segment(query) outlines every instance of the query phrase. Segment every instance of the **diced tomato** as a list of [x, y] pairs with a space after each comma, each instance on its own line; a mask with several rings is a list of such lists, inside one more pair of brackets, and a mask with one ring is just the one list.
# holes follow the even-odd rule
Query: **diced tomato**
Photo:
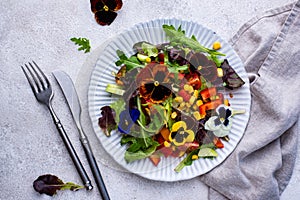
[[198, 148], [199, 147], [199, 143], [195, 141], [194, 142], [190, 142], [183, 144], [185, 145], [178, 146], [178, 149], [181, 151], [194, 150]]
[[224, 101], [224, 95], [222, 93], [218, 93], [217, 95], [222, 102]]
[[158, 155], [152, 154], [154, 155], [150, 155], [149, 158], [154, 165], [157, 166], [159, 163], [161, 159], [159, 156], [160, 155]]
[[223, 148], [224, 146], [224, 145], [220, 138], [215, 137], [213, 140], [214, 144], [216, 147], [217, 148]]
[[187, 101], [185, 102], [189, 101], [190, 97], [191, 99], [191, 96], [188, 92], [183, 89], [181, 89], [178, 93], [178, 95], [182, 97], [184, 101]]
[[163, 53], [159, 53], [158, 56], [158, 60], [160, 64], [164, 64], [164, 54]]
[[172, 156], [173, 151], [171, 147], [163, 147], [158, 150], [166, 157], [170, 156], [171, 154]]

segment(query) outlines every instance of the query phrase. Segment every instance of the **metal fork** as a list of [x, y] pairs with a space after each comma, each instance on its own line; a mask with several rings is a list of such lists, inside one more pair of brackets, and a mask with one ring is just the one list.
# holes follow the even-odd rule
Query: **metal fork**
[[45, 104], [48, 108], [55, 124], [72, 159], [79, 174], [87, 190], [91, 190], [93, 187], [89, 178], [77, 154], [62, 125], [59, 119], [55, 113], [51, 104], [52, 99], [54, 94], [52, 90], [51, 85], [48, 79], [42, 71], [34, 61], [31, 63], [26, 64], [23, 66], [21, 66], [24, 73], [28, 81], [37, 100], [41, 103]]

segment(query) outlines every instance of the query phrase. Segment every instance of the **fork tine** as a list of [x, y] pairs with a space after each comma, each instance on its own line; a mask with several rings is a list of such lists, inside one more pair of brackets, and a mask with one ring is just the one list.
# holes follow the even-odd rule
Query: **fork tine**
[[[38, 74], [41, 74], [43, 78], [44, 81], [46, 82], [46, 85], [42, 85], [46, 88], [51, 87], [51, 85], [48, 79], [44, 73], [34, 61], [32, 61], [36, 67], [37, 70], [38, 68], [39, 73], [37, 73], [37, 74], [40, 80], [42, 80], [42, 79]], [[36, 69], [35, 72], [37, 72]]]
[[[43, 90], [47, 88], [48, 88], [49, 84], [49, 82], [47, 80], [48, 80], [44, 74], [35, 62], [33, 60], [33, 62], [35, 66], [33, 66], [29, 61], [29, 64], [31, 68], [35, 74], [34, 78], [35, 77], [37, 77], [37, 78], [39, 81], [41, 88], [39, 89]], [[40, 75], [41, 73], [42, 77]], [[45, 82], [46, 81], [46, 84]]]
[[29, 72], [35, 83], [37, 88], [37, 91], [40, 92], [45, 89], [43, 85], [43, 83], [39, 75], [32, 64], [29, 61], [29, 64], [28, 62], [29, 66], [25, 64], [25, 65], [27, 68], [27, 69]]
[[[21, 66], [22, 69], [30, 85], [30, 86], [32, 89], [35, 95], [37, 93], [39, 89], [38, 90], [38, 86], [35, 79], [34, 81], [35, 78], [32, 76], [32, 74], [29, 69], [27, 65], [25, 63], [25, 67]], [[31, 74], [30, 76], [28, 73], [28, 72]], [[25, 69], [26, 67], [27, 71]]]

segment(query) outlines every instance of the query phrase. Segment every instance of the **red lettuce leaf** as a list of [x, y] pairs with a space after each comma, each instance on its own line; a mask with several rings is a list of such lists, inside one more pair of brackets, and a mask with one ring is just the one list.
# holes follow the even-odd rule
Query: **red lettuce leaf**
[[110, 132], [118, 127], [117, 126], [114, 116], [113, 109], [109, 106], [105, 106], [101, 108], [101, 115], [103, 115], [99, 118], [98, 123], [99, 127], [104, 131], [105, 135], [110, 136]]
[[84, 188], [84, 187], [70, 182], [66, 183], [65, 183], [60, 179], [57, 176], [49, 174], [47, 174], [45, 175], [40, 176], [33, 182], [33, 186], [35, 190], [41, 194], [46, 194], [50, 196], [54, 196], [52, 195], [56, 194], [57, 190], [64, 190], [68, 189], [74, 191]]
[[224, 74], [222, 78], [224, 83], [225, 82], [226, 83], [225, 87], [232, 90], [233, 89], [238, 88], [245, 84], [245, 83], [235, 71], [229, 64], [227, 59], [226, 58], [222, 64], [221, 65], [222, 70], [223, 68], [223, 72]]

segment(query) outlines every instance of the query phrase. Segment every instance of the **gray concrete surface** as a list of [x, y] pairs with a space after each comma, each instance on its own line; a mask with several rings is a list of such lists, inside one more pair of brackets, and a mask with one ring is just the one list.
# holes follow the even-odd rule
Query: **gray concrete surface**
[[[0, 110], [1, 115], [0, 122], [0, 200], [61, 199], [101, 199], [97, 189], [90, 192], [82, 190], [76, 192], [64, 191], [53, 197], [38, 194], [33, 190], [32, 183], [39, 175], [50, 173], [58, 176], [65, 181], [81, 183], [80, 179], [45, 107], [37, 102], [19, 66], [34, 59], [49, 75], [56, 93], [53, 101], [53, 105], [89, 174], [91, 174], [78, 138], [78, 134], [62, 95], [50, 72], [56, 69], [65, 70], [71, 77], [76, 82], [83, 72], [86, 61], [90, 59], [91, 53], [87, 54], [77, 51], [77, 47], [68, 39], [72, 37], [85, 37], [89, 39], [94, 50], [109, 38], [138, 23], [157, 18], [168, 18], [172, 17], [195, 21], [214, 30], [225, 39], [229, 40], [242, 25], [250, 19], [261, 12], [293, 2], [293, 0], [253, 0], [249, 1], [231, 0], [177, 0], [173, 1], [163, 0], [123, 0], [123, 8], [118, 13], [118, 17], [111, 26], [102, 27], [96, 23], [90, 10], [90, 2], [77, 0], [54, 1], [48, 0], [42, 1], [26, 0], [22, 1], [12, 0], [1, 0], [0, 5]], [[168, 183], [151, 181], [117, 169], [107, 162], [102, 162], [103, 152], [94, 133], [89, 131], [88, 135], [112, 200], [153, 199], [191, 199], [204, 200], [208, 198], [207, 187], [196, 178], [191, 180]], [[282, 196], [282, 200], [295, 200], [300, 198], [300, 167], [298, 158], [293, 176], [286, 190]], [[84, 102], [85, 94], [80, 94]]]

